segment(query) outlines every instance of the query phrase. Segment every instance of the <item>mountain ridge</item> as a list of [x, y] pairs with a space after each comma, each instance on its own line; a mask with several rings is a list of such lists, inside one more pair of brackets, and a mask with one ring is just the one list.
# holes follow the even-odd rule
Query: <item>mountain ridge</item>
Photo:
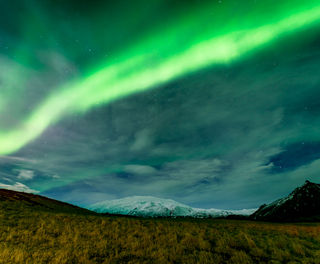
[[144, 217], [182, 217], [205, 218], [213, 217], [214, 218], [221, 217], [225, 217], [233, 215], [248, 215], [252, 214], [255, 209], [232, 210], [210, 209], [206, 209], [194, 208], [190, 206], [180, 203], [170, 199], [166, 199], [149, 196], [133, 196], [120, 199], [101, 201], [103, 202], [96, 203], [86, 208], [94, 211], [98, 213], [104, 213], [111, 214], [135, 216]]
[[19, 210], [19, 208], [25, 208], [45, 211], [82, 214], [99, 214], [119, 216], [148, 217], [161, 217], [172, 218], [179, 217], [202, 218], [225, 218], [242, 219], [247, 218], [256, 221], [291, 222], [314, 221], [320, 221], [320, 184], [310, 182], [306, 181], [303, 185], [293, 190], [288, 196], [276, 200], [269, 204], [263, 204], [257, 209], [228, 210], [214, 209], [205, 209], [195, 208], [175, 201], [170, 199], [165, 199], [148, 196], [135, 196], [118, 199], [99, 202], [84, 208], [36, 194], [27, 193], [4, 189], [0, 189], [0, 209], [7, 210]]

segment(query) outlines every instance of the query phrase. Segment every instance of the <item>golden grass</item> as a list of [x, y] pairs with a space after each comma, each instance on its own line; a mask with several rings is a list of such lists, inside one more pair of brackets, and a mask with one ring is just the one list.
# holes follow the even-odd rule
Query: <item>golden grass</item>
[[55, 263], [59, 264], [68, 263], [148, 263], [166, 263], [230, 263], [234, 264], [241, 263], [320, 263], [320, 224], [273, 224], [257, 222], [235, 220], [149, 219], [140, 219], [121, 217], [110, 217], [90, 215], [82, 215], [37, 211], [26, 208], [14, 208], [13, 203], [0, 208], [0, 263]]

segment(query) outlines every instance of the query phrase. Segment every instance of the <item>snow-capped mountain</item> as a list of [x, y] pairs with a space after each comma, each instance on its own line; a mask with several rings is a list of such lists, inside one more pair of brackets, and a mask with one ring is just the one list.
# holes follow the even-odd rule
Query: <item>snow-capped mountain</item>
[[250, 215], [257, 209], [231, 210], [205, 209], [193, 208], [189, 206], [175, 201], [170, 199], [164, 199], [148, 196], [134, 196], [132, 197], [127, 197], [122, 199], [110, 200], [105, 201], [94, 204], [87, 208], [96, 212], [101, 213], [117, 214], [126, 215], [145, 217], [193, 217], [197, 218], [218, 217], [224, 217], [230, 215]]
[[274, 221], [301, 221], [316, 220], [320, 220], [320, 184], [313, 183], [307, 180], [304, 185], [295, 189], [292, 193], [290, 193], [287, 197], [279, 199], [267, 205], [265, 204], [261, 206], [258, 210], [251, 215], [251, 218], [255, 220]]

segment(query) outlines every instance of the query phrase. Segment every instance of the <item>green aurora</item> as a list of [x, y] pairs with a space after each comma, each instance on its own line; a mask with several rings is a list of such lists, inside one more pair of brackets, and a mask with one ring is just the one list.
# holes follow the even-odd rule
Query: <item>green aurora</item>
[[[245, 17], [246, 23], [237, 23], [238, 19], [234, 19], [226, 26], [220, 27], [223, 16], [215, 18], [214, 12], [218, 4], [204, 5], [191, 12], [172, 19], [166, 29], [160, 28], [142, 38], [135, 44], [130, 45], [122, 50], [101, 67], [89, 74], [85, 74], [82, 78], [70, 81], [58, 87], [45, 99], [19, 124], [12, 128], [0, 127], [0, 155], [6, 155], [14, 153], [39, 136], [52, 124], [71, 114], [84, 113], [95, 107], [106, 104], [118, 99], [159, 86], [186, 75], [217, 64], [229, 64], [251, 54], [255, 50], [272, 45], [281, 37], [287, 34], [293, 34], [297, 31], [307, 27], [318, 26], [320, 19], [320, 5], [318, 1], [307, 1], [301, 5], [301, 1], [283, 1], [287, 3], [275, 5], [273, 14], [262, 15], [261, 8]], [[196, 28], [204, 28], [204, 30], [193, 30]], [[12, 79], [20, 85], [19, 80]], [[220, 10], [220, 14], [225, 11]]]
[[320, 76], [319, 72], [320, 50], [320, 4], [318, 0], [299, 1], [259, 0], [238, 1], [234, 0], [123, 0], [119, 1], [93, 0], [13, 0], [0, 2], [0, 188], [39, 193], [46, 196], [84, 206], [100, 201], [140, 195], [168, 198], [196, 207], [231, 209], [253, 208], [287, 194], [306, 180], [319, 182], [320, 154]]

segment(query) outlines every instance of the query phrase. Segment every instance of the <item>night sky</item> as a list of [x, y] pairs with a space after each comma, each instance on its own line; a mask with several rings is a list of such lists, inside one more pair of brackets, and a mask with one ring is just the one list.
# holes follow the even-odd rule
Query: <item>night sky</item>
[[306, 180], [320, 182], [320, 4], [318, 0], [260, 0], [180, 1], [176, 0], [96, 1], [74, 0], [0, 0], [0, 187], [35, 193], [83, 206], [101, 201], [137, 195], [169, 198], [195, 207], [226, 209], [254, 208], [285, 195]]

